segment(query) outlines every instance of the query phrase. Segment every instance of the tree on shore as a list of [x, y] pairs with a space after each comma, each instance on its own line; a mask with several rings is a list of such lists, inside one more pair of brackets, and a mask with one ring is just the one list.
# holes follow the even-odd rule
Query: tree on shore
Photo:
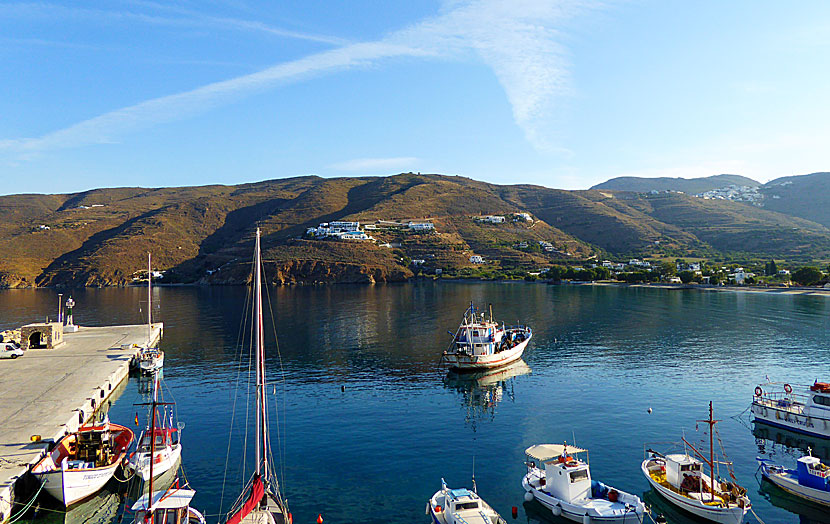
[[792, 280], [801, 285], [806, 286], [813, 285], [821, 281], [824, 275], [819, 268], [807, 266], [799, 269], [792, 273]]
[[777, 274], [778, 270], [776, 262], [774, 260], [770, 260], [765, 266], [765, 275], [768, 276], [774, 276]]

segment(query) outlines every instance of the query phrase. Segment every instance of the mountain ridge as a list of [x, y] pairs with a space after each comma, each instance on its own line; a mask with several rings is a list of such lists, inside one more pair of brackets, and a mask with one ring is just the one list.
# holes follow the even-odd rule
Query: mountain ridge
[[[155, 268], [166, 271], [165, 282], [212, 284], [238, 284], [246, 282], [253, 230], [262, 227], [264, 256], [273, 282], [290, 283], [403, 281], [421, 272], [455, 275], [534, 270], [554, 264], [574, 264], [594, 257], [751, 256], [803, 260], [830, 259], [830, 224], [747, 203], [704, 199], [678, 193], [641, 193], [606, 190], [564, 190], [529, 184], [497, 185], [458, 176], [404, 173], [392, 176], [325, 178], [310, 176], [268, 180], [236, 185], [213, 185], [170, 188], [101, 188], [67, 195], [9, 195], [0, 200], [0, 287], [129, 285], [146, 264], [146, 251], [152, 251]], [[402, 229], [368, 230], [378, 243], [323, 240], [306, 237], [306, 230], [323, 222], [347, 220], [369, 223], [390, 220], [430, 220], [435, 226], [434, 233], [417, 233]], [[480, 215], [507, 216], [505, 223], [493, 224], [475, 219]], [[521, 211], [532, 214], [533, 222], [512, 221]], [[470, 262], [472, 254], [484, 257], [486, 265]], [[777, 189], [786, 190], [803, 182], [796, 179]]]

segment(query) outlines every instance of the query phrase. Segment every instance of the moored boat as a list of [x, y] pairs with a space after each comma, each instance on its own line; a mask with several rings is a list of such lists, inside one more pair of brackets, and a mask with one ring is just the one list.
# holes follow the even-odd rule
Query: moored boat
[[507, 327], [494, 321], [491, 307], [489, 313], [489, 319], [471, 303], [467, 309], [448, 349], [443, 352], [442, 359], [452, 369], [460, 371], [474, 371], [497, 367], [505, 366], [519, 359], [532, 337], [532, 330], [527, 326], [519, 326]]
[[830, 438], [830, 383], [816, 381], [811, 385], [793, 385], [770, 382], [759, 384], [755, 389], [751, 410], [755, 420], [794, 431], [823, 437]]
[[[713, 435], [714, 425], [719, 421], [713, 420], [713, 409], [710, 401], [709, 412], [709, 419], [704, 421], [709, 425], [710, 452], [708, 458], [683, 438], [687, 451], [683, 453], [664, 455], [649, 449], [650, 455], [642, 463], [641, 468], [642, 472], [654, 490], [674, 505], [700, 518], [723, 524], [742, 524], [745, 513], [750, 510], [751, 504], [745, 490], [735, 482], [726, 482], [715, 478], [714, 471], [715, 462]], [[710, 468], [708, 476], [703, 470], [704, 464]], [[687, 449], [692, 449], [691, 456]]]
[[819, 458], [808, 455], [798, 458], [795, 470], [774, 464], [768, 459], [758, 458], [762, 475], [768, 481], [791, 494], [821, 505], [830, 506], [830, 466], [822, 463]]
[[43, 484], [43, 489], [67, 507], [94, 495], [112, 478], [116, 471], [125, 461], [128, 449], [134, 437], [133, 432], [128, 428], [105, 420], [102, 424], [84, 426], [60, 439], [51, 451], [32, 467], [31, 473]]
[[148, 252], [148, 264], [147, 275], [148, 279], [147, 312], [147, 325], [148, 329], [146, 345], [139, 350], [137, 358], [138, 366], [141, 372], [145, 374], [150, 374], [155, 373], [162, 369], [164, 364], [164, 352], [158, 348], [152, 346], [152, 279], [151, 256]]
[[182, 489], [172, 485], [168, 490], [154, 492], [143, 495], [130, 509], [135, 513], [134, 524], [206, 524], [204, 516], [197, 510], [189, 506], [196, 491], [188, 489]]
[[642, 523], [645, 508], [638, 496], [614, 488], [592, 479], [590, 469], [587, 450], [565, 445], [543, 444], [532, 446], [525, 451], [527, 472], [522, 481], [526, 501], [536, 500], [551, 511], [554, 516], [559, 516], [581, 523]]
[[[177, 466], [181, 458], [182, 447], [180, 442], [182, 423], [174, 427], [172, 410], [168, 416], [158, 416], [157, 410], [158, 406], [168, 406], [168, 403], [158, 402], [159, 382], [158, 373], [153, 378], [154, 385], [153, 392], [153, 402], [149, 404], [151, 408], [151, 412], [146, 429], [141, 434], [138, 440], [137, 448], [129, 457], [129, 467], [145, 482], [149, 480], [151, 468], [151, 456], [154, 477], [158, 477]], [[155, 428], [155, 422], [158, 419], [162, 420], [160, 426]]]
[[431, 516], [431, 521], [435, 524], [506, 524], [505, 520], [477, 494], [475, 490], [470, 490], [465, 488], [449, 489], [443, 478], [441, 489], [432, 496], [427, 504], [426, 513]]

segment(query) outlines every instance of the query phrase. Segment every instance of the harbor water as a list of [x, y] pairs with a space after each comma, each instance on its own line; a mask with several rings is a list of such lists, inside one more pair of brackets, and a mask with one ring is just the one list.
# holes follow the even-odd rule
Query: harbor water
[[[572, 442], [589, 450], [593, 478], [640, 496], [673, 523], [694, 522], [651, 493], [639, 469], [646, 446], [667, 450], [684, 435], [690, 442], [708, 442], [704, 424], [710, 399], [714, 402], [717, 434], [759, 517], [770, 523], [830, 523], [829, 510], [804, 504], [759, 480], [756, 456], [771, 457], [790, 466], [807, 446], [827, 460], [830, 442], [768, 428], [753, 428], [747, 412], [755, 386], [768, 378], [798, 384], [830, 379], [830, 297], [759, 293], [506, 283], [420, 282], [400, 285], [276, 287], [268, 289], [266, 315], [267, 364], [272, 415], [272, 451], [295, 523], [314, 523], [320, 513], [326, 523], [426, 523], [425, 503], [445, 479], [451, 487], [470, 486], [474, 467], [478, 493], [510, 522], [560, 522], [538, 504], [523, 502], [524, 449], [533, 444]], [[153, 289], [154, 321], [164, 321], [165, 382], [183, 424], [183, 476], [197, 492], [192, 504], [216, 524], [242, 490], [245, 454], [242, 446], [249, 385], [237, 359], [247, 294], [243, 287], [174, 287]], [[534, 337], [518, 366], [489, 376], [459, 377], [448, 374], [438, 361], [470, 300], [483, 307], [492, 304], [496, 320], [531, 325]], [[146, 317], [144, 288], [78, 290], [75, 294], [75, 323], [88, 326], [142, 323]], [[57, 296], [53, 290], [8, 290], [0, 292], [1, 330], [56, 316]], [[40, 510], [36, 522], [131, 522], [131, 515], [117, 508], [123, 497], [104, 492], [75, 515]], [[110, 410], [111, 421], [133, 426], [146, 386], [133, 377]], [[270, 319], [276, 319], [277, 348]]]

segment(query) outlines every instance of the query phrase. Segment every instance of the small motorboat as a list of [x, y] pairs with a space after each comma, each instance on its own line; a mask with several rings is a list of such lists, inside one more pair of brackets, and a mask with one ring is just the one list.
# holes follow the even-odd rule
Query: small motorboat
[[792, 386], [786, 383], [769, 382], [760, 384], [755, 388], [751, 411], [756, 421], [802, 433], [830, 438], [830, 383], [816, 381], [811, 385], [800, 385]]
[[599, 522], [606, 523], [643, 523], [645, 506], [637, 496], [614, 488], [592, 479], [589, 466], [587, 450], [565, 445], [544, 444], [532, 446], [526, 450], [526, 459], [527, 472], [522, 481], [526, 502], [536, 500], [551, 511], [554, 516], [560, 516], [581, 523]]
[[128, 428], [105, 420], [102, 424], [82, 427], [60, 439], [51, 451], [44, 456], [30, 471], [40, 481], [47, 492], [68, 507], [97, 493], [113, 476], [118, 468], [126, 461], [127, 451], [134, 438], [133, 432]]
[[142, 496], [131, 508], [135, 513], [134, 524], [206, 524], [205, 518], [200, 512], [189, 505], [196, 491], [188, 489], [182, 489], [172, 485], [168, 490], [152, 492], [152, 498], [149, 493]]
[[443, 478], [441, 489], [432, 496], [426, 507], [426, 513], [431, 516], [433, 524], [506, 524], [505, 520], [477, 494], [475, 490], [469, 490], [465, 488], [449, 489], [447, 486]]
[[[664, 455], [649, 449], [650, 456], [641, 463], [642, 472], [654, 490], [671, 503], [703, 519], [723, 524], [741, 524], [751, 505], [745, 489], [733, 482], [723, 481], [715, 478], [714, 468], [717, 461], [714, 455], [713, 430], [717, 421], [713, 419], [713, 409], [710, 401], [709, 410], [709, 419], [705, 421], [709, 426], [710, 452], [708, 458], [684, 438], [682, 438], [687, 450], [683, 453]], [[702, 470], [705, 464], [709, 469], [708, 475]], [[731, 467], [731, 463], [720, 461], [724, 463]], [[687, 449], [693, 450], [691, 456]]]
[[821, 505], [830, 506], [830, 466], [822, 463], [818, 458], [809, 454], [798, 459], [795, 470], [786, 468], [783, 466], [772, 464], [769, 459], [757, 458], [763, 478], [787, 492], [791, 494]]
[[488, 318], [471, 303], [465, 312], [462, 322], [457, 330], [449, 347], [442, 355], [442, 362], [446, 362], [452, 370], [463, 371], [479, 371], [490, 368], [505, 366], [520, 359], [532, 336], [532, 332], [529, 326], [519, 326], [507, 327], [494, 321], [491, 306]]
[[164, 352], [157, 348], [146, 347], [139, 350], [138, 361], [140, 371], [145, 374], [153, 374], [163, 368], [164, 362]]

